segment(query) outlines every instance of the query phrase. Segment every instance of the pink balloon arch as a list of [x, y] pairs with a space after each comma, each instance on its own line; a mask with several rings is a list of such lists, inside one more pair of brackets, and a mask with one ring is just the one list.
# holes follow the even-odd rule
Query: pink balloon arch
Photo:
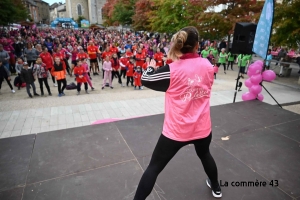
[[248, 69], [247, 74], [250, 77], [245, 81], [245, 85], [249, 90], [249, 91], [244, 93], [242, 96], [243, 101], [247, 101], [257, 99], [260, 101], [263, 101], [264, 97], [262, 93], [262, 84], [261, 86], [262, 81], [266, 81], [269, 82], [273, 81], [276, 77], [276, 76], [275, 72], [271, 70], [267, 70], [263, 71], [263, 65], [264, 65], [263, 61], [259, 60], [251, 64]]

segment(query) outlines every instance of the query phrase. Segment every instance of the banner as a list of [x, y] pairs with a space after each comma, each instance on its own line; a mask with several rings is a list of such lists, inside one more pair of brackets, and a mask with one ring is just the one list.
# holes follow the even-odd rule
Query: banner
[[272, 28], [274, 13], [274, 0], [265, 0], [265, 3], [257, 26], [253, 47], [253, 52], [265, 59], [266, 59], [267, 53], [269, 46], [269, 40], [272, 32]]
[[81, 27], [89, 27], [90, 25], [89, 21], [87, 20], [82, 20], [81, 23]]

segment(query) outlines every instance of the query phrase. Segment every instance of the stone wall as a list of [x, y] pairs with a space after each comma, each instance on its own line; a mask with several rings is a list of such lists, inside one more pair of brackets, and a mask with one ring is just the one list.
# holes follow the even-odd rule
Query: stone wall
[[[72, 18], [76, 21], [78, 18], [78, 11], [77, 7], [79, 4], [81, 5], [82, 15], [84, 17], [87, 19], [89, 19], [88, 1], [89, 0], [66, 0], [66, 5], [67, 13], [68, 17]], [[70, 9], [71, 7], [71, 11], [70, 13]]]

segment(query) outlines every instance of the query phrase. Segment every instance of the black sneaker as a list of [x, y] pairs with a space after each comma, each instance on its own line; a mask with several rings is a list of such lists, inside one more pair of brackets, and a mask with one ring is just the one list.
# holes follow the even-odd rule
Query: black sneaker
[[35, 93], [34, 92], [34, 96], [41, 96], [39, 94]]
[[34, 98], [33, 97], [30, 93], [29, 96], [30, 98]]
[[222, 194], [221, 189], [219, 185], [218, 186], [217, 188], [212, 188], [211, 185], [210, 179], [207, 179], [206, 182], [207, 186], [212, 189], [212, 193], [215, 198], [221, 198], [222, 196]]

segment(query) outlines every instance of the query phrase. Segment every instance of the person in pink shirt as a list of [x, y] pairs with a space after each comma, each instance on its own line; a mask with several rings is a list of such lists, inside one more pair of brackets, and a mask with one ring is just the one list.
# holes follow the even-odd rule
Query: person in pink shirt
[[221, 189], [218, 180], [218, 173], [216, 164], [209, 150], [212, 137], [212, 133], [210, 111], [210, 101], [212, 85], [214, 80], [214, 70], [211, 63], [206, 59], [200, 57], [197, 53], [199, 46], [199, 35], [196, 27], [185, 27], [175, 34], [172, 38], [172, 45], [168, 53], [168, 58], [173, 60], [174, 62], [158, 68], [155, 61], [151, 60], [147, 69], [142, 76], [142, 85], [154, 90], [165, 92], [165, 116], [163, 130], [155, 148], [149, 165], [142, 176], [135, 195], [134, 200], [145, 200], [152, 190], [159, 174], [178, 151], [183, 147], [190, 144], [194, 144], [196, 152], [201, 161], [208, 178], [206, 181], [207, 186], [211, 188], [213, 196], [217, 198], [222, 197]]
[[109, 85], [111, 89], [113, 89], [112, 84], [112, 64], [110, 60], [110, 57], [108, 56], [106, 56], [105, 61], [103, 63], [104, 76], [102, 90], [103, 90], [106, 84], [107, 79], [109, 81]]

